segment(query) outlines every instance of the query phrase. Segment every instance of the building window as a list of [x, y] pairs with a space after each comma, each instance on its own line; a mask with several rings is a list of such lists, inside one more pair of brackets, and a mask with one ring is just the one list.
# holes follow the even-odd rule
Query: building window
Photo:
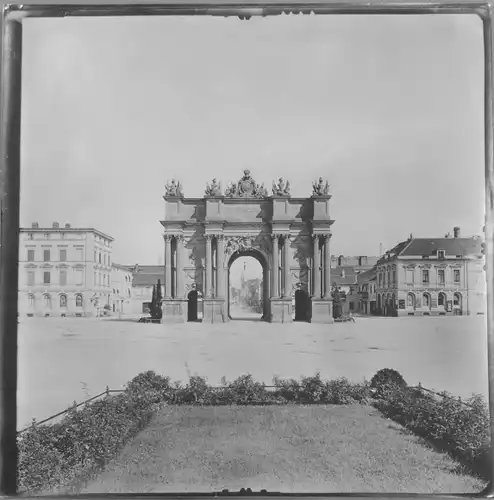
[[413, 284], [414, 282], [414, 270], [412, 269], [407, 269], [405, 270], [406, 282], [408, 284]]
[[44, 297], [44, 305], [46, 309], [51, 309], [51, 296], [49, 294], [45, 294]]
[[427, 270], [423, 270], [422, 273], [422, 281], [424, 284], [429, 283], [429, 271]]
[[34, 294], [29, 294], [28, 297], [28, 306], [30, 307], [34, 307], [35, 305], [35, 298]]
[[424, 295], [423, 293], [423, 305], [426, 307], [430, 307], [430, 298], [429, 294], [425, 293]]
[[410, 293], [408, 293], [407, 296], [407, 306], [410, 307], [415, 307], [415, 298], [414, 294]]
[[60, 285], [62, 286], [66, 286], [67, 284], [67, 273], [65, 270], [61, 270], [60, 273]]
[[43, 284], [50, 284], [51, 282], [51, 273], [49, 271], [45, 271], [44, 273]]
[[31, 233], [28, 234], [28, 239], [31, 240], [33, 240], [33, 234]]
[[35, 272], [33, 271], [28, 271], [28, 286], [34, 286], [35, 284]]
[[80, 261], [84, 261], [84, 249], [82, 248], [77, 248], [77, 260]]
[[438, 259], [440, 260], [444, 260], [445, 258], [445, 251], [443, 250], [438, 250], [437, 255], [438, 255]]
[[444, 293], [439, 293], [438, 298], [438, 306], [440, 306], [444, 307], [446, 303], [446, 297]]
[[67, 307], [67, 296], [65, 294], [61, 294], [63, 295], [60, 295], [60, 307], [64, 308]]
[[49, 239], [49, 233], [46, 233], [45, 231], [44, 236], [45, 239]]
[[439, 269], [438, 272], [438, 282], [440, 285], [444, 285], [445, 283], [445, 270], [443, 269]]
[[99, 264], [101, 264], [102, 263], [101, 254], [100, 252], [99, 254]]
[[43, 252], [43, 258], [44, 262], [49, 262], [50, 260], [50, 251], [49, 249], [45, 249]]
[[460, 270], [458, 269], [454, 269], [454, 282], [456, 283], [460, 283]]
[[393, 269], [392, 274], [393, 284], [396, 284], [396, 271], [394, 270]]
[[60, 252], [60, 261], [62, 262], [66, 262], [67, 260], [67, 250], [63, 249], [61, 249]]
[[94, 254], [94, 262], [97, 262], [97, 252], [95, 249]]
[[78, 286], [82, 286], [83, 284], [83, 271], [79, 269], [75, 271], [75, 276], [76, 280], [75, 285]]
[[33, 262], [34, 261], [35, 253], [34, 249], [28, 249], [28, 255], [27, 259], [29, 262]]
[[459, 307], [461, 306], [461, 295], [458, 293], [454, 293], [454, 298], [453, 302], [454, 306]]
[[76, 307], [82, 307], [83, 305], [83, 299], [82, 295], [78, 294], [76, 296]]

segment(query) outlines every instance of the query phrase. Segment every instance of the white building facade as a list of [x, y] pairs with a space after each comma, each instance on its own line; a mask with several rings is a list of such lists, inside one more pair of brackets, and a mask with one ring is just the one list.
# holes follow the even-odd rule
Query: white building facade
[[85, 317], [98, 315], [107, 303], [110, 307], [112, 292], [111, 276], [112, 264], [112, 248], [113, 238], [95, 229], [89, 228], [72, 228], [68, 223], [62, 227], [55, 221], [51, 227], [40, 227], [38, 223], [33, 223], [31, 228], [20, 228], [18, 309], [20, 317], [66, 317], [70, 316]]

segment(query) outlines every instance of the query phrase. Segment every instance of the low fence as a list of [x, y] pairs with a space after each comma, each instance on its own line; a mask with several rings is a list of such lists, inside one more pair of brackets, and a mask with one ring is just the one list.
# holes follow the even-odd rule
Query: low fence
[[[120, 393], [125, 392], [123, 389], [119, 390], [110, 390], [108, 386], [105, 391], [82, 402], [76, 403], [65, 410], [58, 413], [41, 421], [35, 421], [29, 426], [17, 432], [17, 435], [20, 435], [33, 427], [39, 425], [46, 423], [67, 413], [79, 407], [103, 397], [107, 397], [113, 393]], [[473, 406], [463, 401], [461, 397], [457, 397], [451, 396], [445, 393], [440, 393], [424, 387], [420, 383], [416, 386], [409, 386], [410, 389], [415, 389], [429, 393], [439, 397], [456, 401], [467, 407], [474, 408]], [[263, 386], [269, 392], [273, 392], [278, 389], [281, 389], [277, 386]], [[223, 390], [228, 387], [222, 386], [217, 387], [212, 387], [211, 390]]]

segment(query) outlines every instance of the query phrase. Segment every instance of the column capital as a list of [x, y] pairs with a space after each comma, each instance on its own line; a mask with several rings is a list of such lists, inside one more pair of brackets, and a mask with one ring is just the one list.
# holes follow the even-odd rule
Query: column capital
[[177, 242], [183, 242], [184, 240], [184, 235], [182, 234], [177, 234], [173, 235], [175, 238]]
[[223, 234], [216, 234], [215, 237], [217, 240], [218, 241], [224, 241], [225, 239], [225, 235]]
[[311, 237], [313, 241], [319, 241], [320, 237], [320, 235], [318, 234], [312, 234]]
[[329, 241], [331, 239], [332, 235], [332, 233], [327, 233], [323, 235], [324, 241]]
[[209, 242], [210, 241], [211, 241], [214, 235], [212, 234], [205, 234], [204, 236], [205, 240]]
[[272, 240], [275, 241], [279, 241], [280, 235], [281, 234], [273, 233], [270, 235]]
[[166, 233], [163, 235], [163, 239], [166, 241], [170, 241], [172, 239], [173, 235], [168, 233]]
[[285, 233], [282, 235], [284, 240], [285, 241], [289, 242], [290, 241], [292, 237], [290, 233]]

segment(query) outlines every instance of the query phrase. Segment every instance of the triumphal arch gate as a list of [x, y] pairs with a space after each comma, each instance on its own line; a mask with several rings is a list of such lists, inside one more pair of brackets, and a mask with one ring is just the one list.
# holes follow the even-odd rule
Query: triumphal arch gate
[[294, 320], [329, 323], [333, 322], [332, 315], [330, 249], [331, 234], [330, 201], [330, 185], [321, 178], [312, 184], [312, 195], [306, 198], [291, 198], [290, 183], [282, 178], [273, 183], [270, 195], [264, 185], [257, 184], [247, 169], [240, 180], [223, 189], [215, 179], [207, 185], [203, 198], [185, 198], [180, 182], [174, 180], [167, 184], [165, 192], [165, 218], [161, 222], [164, 228], [165, 260], [165, 291], [163, 301], [163, 322], [198, 321], [198, 304], [202, 305], [202, 322], [225, 322], [230, 320], [229, 307], [230, 301], [229, 269], [238, 257], [251, 256], [259, 261], [263, 269], [262, 294], [263, 320], [270, 322], [289, 322]]

